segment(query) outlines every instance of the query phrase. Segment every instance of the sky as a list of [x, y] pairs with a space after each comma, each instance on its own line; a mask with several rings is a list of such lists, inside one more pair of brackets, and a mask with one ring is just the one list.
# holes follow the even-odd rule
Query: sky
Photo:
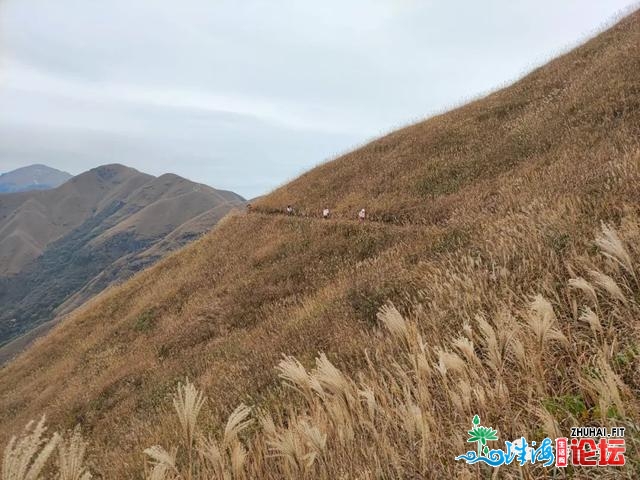
[[38, 162], [76, 174], [103, 164], [121, 163], [155, 175], [171, 172], [218, 188], [230, 189], [248, 198], [264, 194], [308, 169], [398, 127], [423, 119], [507, 84], [598, 32], [638, 1], [618, 0], [439, 0], [173, 0], [0, 0], [0, 173]]

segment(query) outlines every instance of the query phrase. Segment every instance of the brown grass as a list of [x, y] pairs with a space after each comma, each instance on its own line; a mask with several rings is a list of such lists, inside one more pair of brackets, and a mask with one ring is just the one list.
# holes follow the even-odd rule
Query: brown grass
[[[46, 433], [45, 416], [37, 423], [29, 422], [19, 436], [13, 436], [5, 447], [0, 475], [1, 480], [37, 480], [45, 477], [60, 480], [88, 480], [93, 477], [84, 465], [86, 447], [87, 445], [81, 434], [79, 425], [66, 437], [56, 433], [47, 438]], [[51, 462], [51, 456], [57, 450], [57, 462]]]
[[[575, 475], [633, 479], [638, 468], [640, 363], [639, 305], [640, 213], [637, 188], [640, 183], [640, 13], [635, 13], [607, 32], [502, 91], [444, 115], [396, 132], [344, 157], [314, 170], [256, 203], [254, 213], [231, 216], [206, 237], [82, 308], [17, 360], [0, 371], [0, 443], [45, 410], [53, 425], [66, 430], [80, 422], [92, 442], [88, 463], [101, 478], [133, 478], [146, 468], [148, 478], [480, 478], [491, 473], [454, 462], [452, 457], [467, 450], [465, 433], [474, 414], [500, 431], [500, 439], [565, 434], [574, 424], [627, 426], [627, 469], [588, 469]], [[186, 430], [170, 411], [172, 393], [187, 376], [209, 397]], [[335, 213], [335, 220], [270, 215], [288, 203], [316, 217], [327, 202]], [[500, 478], [542, 478], [551, 473], [539, 467], [518, 469], [500, 469]], [[362, 224], [350, 220], [361, 205], [367, 207], [373, 221]]]

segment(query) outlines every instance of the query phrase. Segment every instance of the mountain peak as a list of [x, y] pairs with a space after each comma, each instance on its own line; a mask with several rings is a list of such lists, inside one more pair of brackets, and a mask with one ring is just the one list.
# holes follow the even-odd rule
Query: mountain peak
[[10, 193], [34, 190], [45, 190], [58, 187], [72, 177], [69, 173], [52, 168], [42, 164], [28, 165], [0, 175], [0, 193]]
[[131, 174], [138, 174], [142, 173], [135, 169], [118, 163], [109, 164], [98, 166], [88, 171], [92, 172], [99, 177], [105, 179], [109, 179], [117, 176], [121, 176]]
[[149, 180], [155, 177], [141, 172], [133, 168], [118, 164], [108, 164], [93, 168], [72, 178], [72, 183], [77, 186], [94, 186], [97, 184], [104, 184], [121, 183], [127, 179], [139, 176], [145, 177]]

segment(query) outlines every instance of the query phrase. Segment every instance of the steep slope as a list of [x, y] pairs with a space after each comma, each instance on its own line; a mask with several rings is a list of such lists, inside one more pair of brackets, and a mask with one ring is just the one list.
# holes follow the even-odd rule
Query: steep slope
[[255, 204], [268, 212], [293, 204], [301, 211], [320, 217], [321, 205], [327, 204], [340, 216], [354, 219], [357, 209], [368, 207], [371, 218], [395, 222], [425, 223], [455, 221], [456, 213], [453, 206], [458, 194], [469, 189], [485, 190], [476, 203], [463, 208], [485, 208], [489, 204], [506, 211], [495, 199], [495, 191], [504, 184], [505, 176], [528, 171], [567, 157], [579, 159], [586, 154], [593, 156], [602, 143], [623, 142], [638, 137], [640, 125], [631, 121], [639, 110], [636, 102], [637, 82], [632, 75], [622, 76], [619, 71], [638, 72], [637, 44], [622, 37], [627, 34], [615, 30], [534, 71], [512, 86], [425, 122], [396, 131], [332, 162], [317, 167]]
[[20, 168], [6, 173], [0, 174], [0, 193], [10, 193], [35, 190], [45, 190], [55, 188], [72, 178], [71, 174], [43, 165], [32, 165]]
[[[144, 447], [175, 444], [179, 426], [167, 418], [172, 390], [188, 376], [209, 393], [208, 415], [201, 422], [206, 433], [222, 430], [227, 417], [241, 401], [271, 412], [275, 426], [264, 420], [239, 440], [249, 448], [246, 478], [489, 478], [493, 472], [456, 463], [453, 456], [466, 452], [466, 432], [475, 413], [499, 430], [502, 439], [568, 435], [570, 425], [624, 425], [632, 432], [640, 411], [639, 243], [640, 239], [640, 76], [640, 13], [636, 12], [608, 31], [503, 90], [451, 112], [401, 130], [316, 169], [258, 201], [251, 213], [229, 216], [209, 234], [128, 281], [90, 301], [0, 373], [0, 441], [45, 411], [59, 430], [80, 423], [95, 447], [89, 463], [106, 478], [133, 478], [142, 468]], [[635, 478], [639, 437], [629, 434], [627, 468], [582, 470], [578, 475]], [[519, 469], [500, 469], [507, 478], [546, 478], [550, 471], [541, 467]], [[389, 300], [402, 313], [381, 316], [393, 335], [381, 333], [376, 313]], [[275, 368], [283, 354], [296, 356], [301, 365], [287, 359], [279, 371], [298, 391], [282, 389]], [[361, 205], [369, 208], [371, 220], [360, 224], [350, 220]], [[325, 352], [342, 373], [320, 358], [311, 377], [307, 371], [318, 352]], [[316, 217], [326, 203], [336, 211], [328, 222]], [[289, 217], [276, 214], [290, 202], [301, 215]]]
[[[242, 204], [242, 197], [188, 181], [172, 174], [156, 178], [119, 165], [111, 165], [98, 168], [76, 177], [57, 189], [49, 191], [4, 195], [0, 204], [0, 274], [0, 299], [4, 307], [0, 315], [0, 345], [59, 315], [69, 311], [114, 282], [124, 279], [155, 261], [168, 252], [185, 244], [189, 239], [179, 234], [195, 219], [211, 211], [216, 213], [207, 218], [213, 222], [200, 222], [194, 236], [205, 231], [231, 209]], [[165, 246], [159, 251], [145, 252], [160, 242]]]

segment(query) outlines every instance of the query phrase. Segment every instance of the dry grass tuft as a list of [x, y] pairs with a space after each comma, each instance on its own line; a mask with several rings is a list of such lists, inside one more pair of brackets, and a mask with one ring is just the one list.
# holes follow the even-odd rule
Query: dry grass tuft
[[177, 415], [184, 434], [188, 444], [192, 445], [195, 435], [198, 416], [205, 402], [203, 394], [197, 390], [197, 389], [188, 379], [185, 384], [180, 384], [173, 400], [173, 405]]
[[536, 295], [530, 305], [531, 312], [528, 323], [537, 340], [538, 346], [541, 351], [552, 341], [558, 341], [568, 347], [569, 342], [565, 335], [557, 329], [557, 319], [551, 303], [540, 295]]
[[89, 480], [92, 476], [85, 466], [85, 455], [87, 443], [82, 436], [79, 425], [74, 430], [69, 439], [60, 441], [58, 445], [58, 456], [59, 480]]
[[602, 251], [604, 255], [613, 260], [623, 267], [630, 274], [635, 275], [632, 264], [631, 257], [623, 243], [620, 239], [615, 229], [611, 226], [605, 223], [601, 225], [602, 233], [596, 237], [596, 244]]
[[[38, 423], [29, 422], [20, 436], [13, 436], [5, 448], [0, 479], [5, 480], [40, 480], [44, 471], [57, 471], [55, 478], [59, 480], [90, 480], [92, 476], [85, 464], [85, 454], [87, 443], [83, 438], [79, 426], [76, 427], [67, 439], [55, 432], [49, 439], [45, 437], [46, 429], [44, 415]], [[58, 453], [55, 467], [47, 464], [57, 448]]]
[[586, 294], [593, 301], [594, 305], [597, 305], [597, 296], [595, 288], [591, 285], [588, 281], [581, 277], [579, 277], [570, 279], [568, 283], [570, 287], [576, 289], [580, 290]]
[[239, 405], [232, 413], [229, 418], [225, 427], [223, 445], [230, 445], [237, 441], [238, 434], [247, 428], [254, 420], [248, 418], [251, 413], [251, 408], [244, 405]]
[[603, 328], [600, 322], [598, 315], [594, 312], [588, 307], [584, 307], [579, 319], [584, 322], [588, 324], [595, 335], [602, 334]]
[[23, 434], [19, 437], [13, 437], [5, 448], [3, 460], [2, 475], [2, 480], [34, 480], [38, 479], [49, 458], [54, 451], [60, 440], [60, 436], [56, 433], [47, 440], [44, 436], [46, 430], [44, 415], [38, 423], [30, 422], [25, 428]]
[[596, 285], [609, 294], [613, 298], [625, 304], [627, 303], [627, 299], [625, 295], [622, 290], [613, 278], [599, 271], [595, 270], [591, 270], [589, 273]]
[[385, 328], [394, 335], [403, 338], [408, 338], [409, 333], [405, 321], [394, 305], [384, 305], [377, 315], [378, 320], [383, 324]]

